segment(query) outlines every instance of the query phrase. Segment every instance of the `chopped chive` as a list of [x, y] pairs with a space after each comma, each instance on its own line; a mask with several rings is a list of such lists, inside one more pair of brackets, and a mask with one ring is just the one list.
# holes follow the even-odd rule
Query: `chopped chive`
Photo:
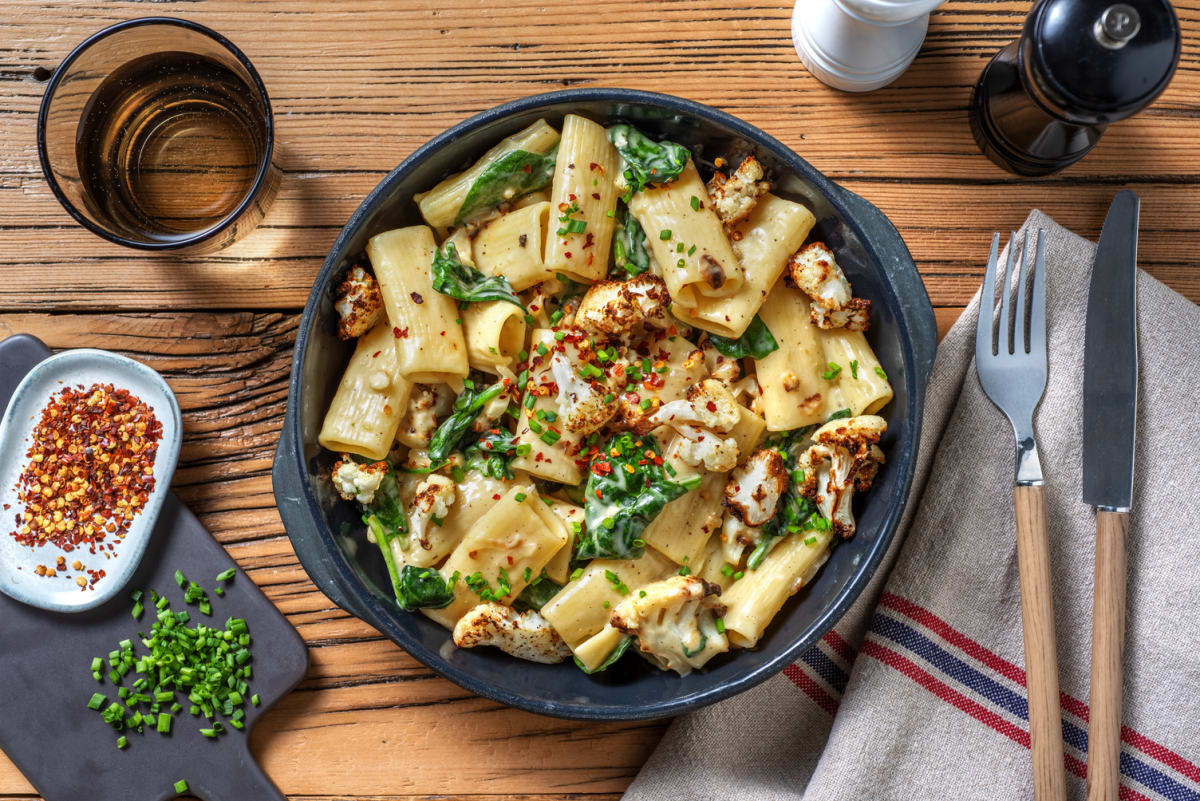
[[665, 241], [670, 240], [673, 232], [669, 229], [664, 229], [659, 232], [660, 240]]
[[700, 207], [700, 201], [698, 197], [694, 195], [690, 197], [690, 205], [693, 211], [698, 211]]
[[519, 492], [514, 495], [514, 500], [518, 503], [522, 503], [526, 500], [527, 496], [524, 492]]
[[117, 738], [116, 745], [118, 749], [123, 750], [128, 747], [128, 740], [126, 736], [122, 735]]
[[884, 380], [887, 380], [887, 375], [883, 368], [879, 366], [874, 367], [874, 371], [878, 376]]
[[174, 789], [176, 793], [183, 793], [188, 791], [189, 787], [188, 782], [184, 779], [180, 779], [174, 783]]
[[187, 584], [187, 580], [184, 574], [179, 570], [174, 571], [174, 577], [176, 582], [180, 588], [184, 588]]
[[557, 432], [552, 430], [548, 430], [540, 435], [540, 439], [548, 445], [553, 445], [561, 439], [561, 435]]
[[715, 623], [716, 629], [719, 634], [724, 634], [726, 629], [723, 618], [716, 618]]
[[850, 365], [852, 378], [857, 379], [858, 377], [858, 360], [851, 360]]
[[100, 709], [107, 700], [106, 696], [100, 693], [94, 693], [87, 705], [89, 709], [96, 711]]
[[236, 574], [236, 568], [229, 568], [217, 575], [216, 580], [220, 582], [226, 582], [232, 579]]

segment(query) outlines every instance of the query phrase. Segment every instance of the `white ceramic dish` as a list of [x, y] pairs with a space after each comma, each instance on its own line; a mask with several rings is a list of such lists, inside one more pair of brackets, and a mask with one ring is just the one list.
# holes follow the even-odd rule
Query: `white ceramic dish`
[[[0, 514], [0, 592], [27, 604], [57, 612], [80, 612], [100, 605], [124, 589], [143, 556], [177, 464], [181, 442], [181, 416], [176, 397], [160, 375], [140, 362], [104, 350], [78, 349], [59, 353], [38, 364], [18, 385], [0, 423], [0, 504], [8, 504]], [[29, 438], [51, 396], [67, 386], [88, 385], [112, 383], [116, 388], [127, 390], [149, 406], [163, 427], [154, 465], [155, 484], [142, 511], [134, 517], [127, 534], [106, 557], [80, 549], [67, 554], [51, 543], [37, 548], [19, 544], [11, 535], [15, 515], [25, 509], [17, 494], [17, 481], [25, 466]], [[36, 576], [35, 567], [40, 564], [52, 567], [61, 553], [69, 564], [79, 558], [89, 569], [103, 568], [106, 575], [89, 590], [82, 591], [72, 578]]]

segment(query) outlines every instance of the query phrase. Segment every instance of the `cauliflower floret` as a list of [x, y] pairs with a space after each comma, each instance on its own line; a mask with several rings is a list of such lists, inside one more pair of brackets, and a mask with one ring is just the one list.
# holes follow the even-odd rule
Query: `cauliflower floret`
[[455, 396], [453, 390], [443, 382], [436, 384], [414, 384], [409, 399], [408, 408], [397, 429], [397, 440], [411, 448], [422, 448], [428, 445], [438, 426], [438, 419], [447, 415], [451, 410]]
[[695, 440], [682, 435], [676, 448], [676, 455], [685, 463], [693, 467], [702, 467], [707, 470], [717, 472], [728, 472], [736, 466], [739, 453], [737, 441], [732, 438], [722, 438], [714, 434], [701, 433]]
[[737, 518], [748, 526], [755, 527], [762, 526], [775, 515], [778, 501], [789, 486], [789, 478], [783, 458], [774, 449], [760, 449], [751, 455], [745, 464], [733, 470], [724, 490], [724, 503]]
[[705, 379], [688, 387], [684, 398], [663, 404], [651, 418], [656, 425], [668, 425], [679, 430], [692, 424], [723, 434], [732, 430], [741, 419], [738, 405], [732, 394], [718, 379]]
[[711, 377], [731, 388], [742, 377], [742, 371], [739, 359], [725, 356], [719, 352], [709, 339], [705, 339], [701, 346], [705, 364]]
[[482, 645], [494, 646], [515, 657], [545, 664], [558, 663], [571, 654], [570, 649], [550, 624], [539, 612], [532, 610], [519, 613], [508, 606], [488, 601], [476, 606], [459, 619], [453, 630], [453, 641], [459, 648], [470, 648]]
[[586, 379], [579, 375], [571, 360], [561, 352], [555, 351], [551, 357], [550, 370], [558, 390], [556, 399], [563, 428], [586, 435], [599, 429], [617, 412], [618, 403], [615, 397], [608, 399], [610, 394], [606, 386]]
[[805, 480], [800, 490], [801, 494], [816, 504], [821, 514], [829, 520], [834, 534], [847, 538], [854, 534], [855, 522], [851, 508], [854, 490], [862, 492], [869, 489], [880, 465], [884, 463], [884, 454], [877, 444], [886, 429], [886, 421], [875, 415], [863, 415], [857, 417], [835, 420], [825, 424], [813, 434], [814, 443], [800, 457], [796, 465], [804, 472]]
[[575, 313], [574, 324], [588, 333], [615, 338], [625, 336], [647, 325], [664, 329], [669, 324], [667, 310], [671, 300], [665, 282], [658, 277], [647, 273], [622, 281], [602, 281], [591, 286]]
[[719, 603], [720, 587], [695, 576], [673, 576], [650, 584], [617, 605], [610, 617], [611, 625], [629, 635], [637, 637], [639, 648], [643, 655], [660, 668], [685, 675], [702, 666], [714, 656], [728, 650], [729, 644], [725, 634], [717, 630], [716, 619], [724, 615], [725, 607]]
[[350, 339], [367, 334], [383, 316], [383, 301], [378, 284], [373, 276], [360, 266], [355, 265], [337, 288], [337, 297], [334, 305], [339, 317], [337, 333], [341, 339]]
[[450, 506], [456, 502], [456, 492], [455, 483], [446, 476], [432, 474], [418, 485], [416, 493], [409, 507], [408, 516], [409, 531], [408, 535], [410, 543], [417, 545], [426, 550], [431, 548], [426, 532], [432, 518], [444, 519], [449, 512]]
[[851, 287], [842, 270], [837, 264], [833, 253], [822, 242], [814, 242], [797, 251], [789, 260], [788, 269], [793, 282], [812, 299], [810, 318], [814, 324], [823, 329], [846, 328], [853, 331], [864, 331], [869, 327], [871, 302], [865, 299], [853, 297]]
[[708, 185], [708, 190], [714, 210], [726, 226], [732, 226], [746, 218], [756, 206], [759, 197], [770, 189], [770, 183], [764, 180], [764, 172], [761, 165], [753, 156], [746, 158], [732, 174], [728, 176], [720, 172], [714, 174]]
[[340, 460], [334, 464], [331, 476], [335, 489], [344, 500], [354, 500], [366, 505], [373, 501], [375, 493], [389, 470], [388, 462], [380, 461], [369, 464], [360, 464], [351, 460], [349, 455], [343, 454]]

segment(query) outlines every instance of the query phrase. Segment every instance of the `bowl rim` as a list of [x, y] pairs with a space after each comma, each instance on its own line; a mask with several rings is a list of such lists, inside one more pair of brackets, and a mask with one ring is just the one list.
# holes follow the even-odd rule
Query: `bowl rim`
[[649, 105], [711, 121], [771, 152], [799, 176], [811, 184], [838, 213], [872, 257], [872, 266], [883, 274], [883, 284], [898, 308], [903, 305], [890, 274], [879, 261], [856, 210], [871, 206], [830, 180], [788, 147], [760, 129], [728, 113], [696, 101], [656, 92], [604, 87], [560, 90], [524, 97], [487, 109], [442, 131], [412, 152], [371, 190], [343, 226], [317, 276], [300, 321], [294, 346], [287, 412], [279, 446], [284, 468], [300, 475], [282, 478], [286, 481], [298, 479], [300, 496], [288, 495], [289, 502], [300, 502], [320, 535], [320, 546], [333, 557], [325, 561], [335, 583], [353, 588], [357, 595], [347, 611], [365, 620], [430, 669], [471, 692], [506, 705], [549, 716], [579, 720], [651, 720], [672, 716], [720, 701], [754, 687], [784, 670], [831, 630], [867, 588], [897, 533], [915, 474], [926, 378], [919, 366], [911, 323], [903, 313], [896, 316], [903, 333], [898, 342], [904, 366], [903, 377], [910, 405], [904, 417], [910, 436], [897, 442], [891, 463], [899, 472], [897, 490], [879, 524], [876, 537], [852, 576], [808, 628], [807, 634], [780, 648], [777, 654], [723, 684], [645, 704], [608, 704], [550, 701], [506, 691], [445, 660], [435, 649], [426, 648], [392, 623], [396, 613], [363, 588], [361, 579], [339, 546], [314, 495], [305, 467], [299, 406], [302, 370], [315, 315], [333, 271], [342, 263], [346, 245], [377, 206], [413, 169], [442, 147], [504, 117], [560, 103], [598, 101]]

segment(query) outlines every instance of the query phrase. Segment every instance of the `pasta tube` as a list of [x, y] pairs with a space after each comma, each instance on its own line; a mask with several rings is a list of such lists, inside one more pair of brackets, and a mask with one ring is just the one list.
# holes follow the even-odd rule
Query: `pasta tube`
[[323, 421], [317, 440], [324, 447], [337, 453], [351, 453], [375, 460], [387, 457], [401, 419], [405, 412], [412, 384], [400, 375], [395, 342], [390, 326], [385, 319], [359, 340]]
[[576, 280], [590, 284], [606, 276], [615, 220], [617, 192], [614, 182], [619, 170], [619, 156], [603, 127], [583, 117], [568, 114], [564, 120], [552, 187], [549, 229], [546, 245], [545, 261], [551, 272], [561, 272]]
[[676, 181], [647, 188], [634, 194], [628, 203], [629, 209], [641, 225], [676, 307], [695, 308], [703, 298], [727, 297], [736, 293], [744, 282], [744, 271], [733, 250], [719, 218], [711, 208], [708, 194], [693, 162], [690, 160]]
[[421, 383], [447, 382], [455, 385], [468, 374], [467, 351], [455, 303], [451, 298], [432, 289], [430, 267], [436, 248], [432, 232], [426, 226], [413, 226], [380, 233], [368, 240], [367, 253], [379, 284], [386, 312], [396, 338], [396, 348], [400, 374], [411, 381]]
[[815, 224], [815, 216], [803, 205], [769, 194], [761, 196], [751, 214], [735, 226], [732, 247], [744, 271], [744, 282], [735, 293], [721, 298], [698, 297], [695, 308], [688, 311], [685, 319], [691, 324], [720, 336], [735, 339], [743, 334], [766, 299], [768, 293], [786, 267], [789, 257], [801, 246]]

